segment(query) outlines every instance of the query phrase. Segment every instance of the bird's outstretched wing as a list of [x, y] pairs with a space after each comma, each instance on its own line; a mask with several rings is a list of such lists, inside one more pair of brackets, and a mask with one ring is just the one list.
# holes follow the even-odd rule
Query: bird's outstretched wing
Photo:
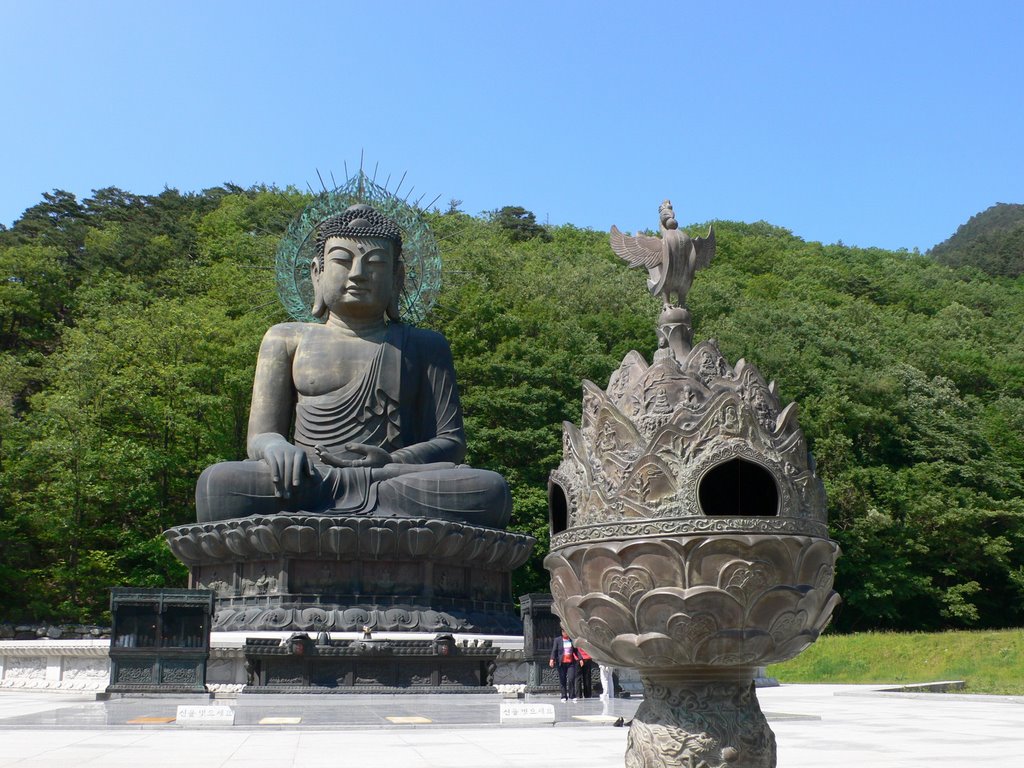
[[695, 260], [695, 269], [701, 269], [709, 265], [715, 253], [715, 236], [712, 224], [709, 228], [707, 237], [698, 237], [693, 240], [695, 248], [696, 259]]
[[662, 260], [662, 241], [658, 238], [643, 236], [634, 237], [621, 233], [614, 224], [610, 231], [610, 243], [613, 250], [617, 255], [628, 263], [630, 267], [636, 267], [643, 266], [649, 270], [659, 266]]

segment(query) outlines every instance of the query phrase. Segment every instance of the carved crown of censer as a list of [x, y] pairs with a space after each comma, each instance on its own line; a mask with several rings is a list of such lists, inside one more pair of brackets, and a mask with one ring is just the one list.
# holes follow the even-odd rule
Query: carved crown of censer
[[551, 575], [552, 606], [577, 644], [601, 663], [638, 669], [646, 696], [630, 727], [626, 766], [775, 766], [775, 739], [757, 703], [753, 681], [757, 667], [790, 659], [814, 642], [841, 600], [832, 587], [838, 547], [827, 535], [825, 494], [797, 421], [796, 403], [781, 407], [774, 382], [767, 382], [755, 366], [742, 360], [730, 366], [712, 339], [692, 346], [690, 314], [682, 305], [696, 270], [710, 262], [715, 250], [714, 231], [693, 240], [679, 229], [669, 201], [661, 206], [661, 237], [628, 236], [611, 227], [611, 247], [631, 265], [649, 269], [649, 288], [666, 306], [658, 321], [659, 347], [650, 366], [635, 350], [628, 353], [604, 391], [585, 380], [581, 427], [565, 422], [563, 459], [548, 481], [552, 542], [545, 564]]

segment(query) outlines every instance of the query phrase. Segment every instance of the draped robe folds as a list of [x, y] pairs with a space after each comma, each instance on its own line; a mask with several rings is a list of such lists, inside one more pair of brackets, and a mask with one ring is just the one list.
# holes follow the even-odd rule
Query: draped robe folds
[[[434, 517], [504, 528], [511, 512], [511, 500], [505, 480], [496, 473], [458, 465], [465, 455], [465, 438], [451, 355], [447, 342], [440, 334], [393, 322], [376, 353], [361, 373], [336, 391], [314, 396], [297, 394], [293, 443], [305, 450], [314, 474], [286, 500], [275, 497], [265, 461], [226, 462], [207, 468], [197, 485], [197, 510], [200, 522], [276, 512], [301, 512], [350, 515]], [[391, 454], [393, 463], [381, 468], [335, 467], [324, 464], [314, 449], [318, 444], [340, 458], [362, 458], [344, 451], [347, 442], [379, 446]]]
[[695, 269], [692, 263], [694, 258], [692, 239], [684, 232], [678, 229], [665, 229], [661, 230], [664, 254], [660, 270], [652, 273], [647, 285], [654, 296], [661, 295], [667, 304], [671, 300], [669, 294], [674, 292], [676, 301], [682, 303], [690, 289]]

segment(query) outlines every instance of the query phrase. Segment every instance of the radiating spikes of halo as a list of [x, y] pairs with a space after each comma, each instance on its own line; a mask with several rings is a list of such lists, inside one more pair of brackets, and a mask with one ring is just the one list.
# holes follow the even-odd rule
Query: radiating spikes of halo
[[406, 281], [399, 304], [402, 320], [411, 323], [421, 322], [427, 315], [435, 302], [441, 283], [441, 263], [438, 245], [420, 209], [397, 197], [397, 193], [377, 184], [362, 171], [362, 157], [359, 172], [339, 186], [314, 195], [314, 199], [290, 225], [277, 250], [275, 261], [276, 282], [278, 295], [287, 312], [293, 319], [306, 322], [317, 322], [311, 312], [313, 293], [309, 270], [315, 250], [315, 230], [320, 223], [356, 203], [368, 203], [395, 221], [402, 230]]

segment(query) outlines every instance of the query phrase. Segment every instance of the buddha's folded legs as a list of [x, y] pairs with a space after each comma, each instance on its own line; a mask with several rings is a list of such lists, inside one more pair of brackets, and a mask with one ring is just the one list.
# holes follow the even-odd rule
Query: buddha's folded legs
[[462, 467], [425, 465], [421, 471], [416, 465], [392, 465], [380, 471], [366, 468], [333, 468], [316, 465], [313, 474], [294, 489], [287, 500], [276, 495], [268, 465], [261, 460], [217, 463], [204, 471], [198, 481], [196, 491], [197, 518], [200, 523], [258, 515], [298, 512], [315, 514], [360, 515], [436, 518], [495, 528], [505, 528], [511, 515], [512, 502], [507, 483], [501, 475], [485, 470]]
[[486, 470], [462, 467], [451, 469], [431, 470], [403, 474], [380, 483], [377, 489], [377, 506], [373, 514], [412, 517], [437, 518], [495, 528], [505, 528], [510, 520], [512, 500], [506, 481], [500, 474]]
[[304, 482], [294, 490], [288, 499], [277, 496], [269, 467], [265, 462], [254, 460], [223, 462], [205, 468], [197, 483], [196, 492], [197, 519], [199, 523], [257, 515], [267, 515], [313, 508], [320, 494], [321, 478], [317, 475]]

